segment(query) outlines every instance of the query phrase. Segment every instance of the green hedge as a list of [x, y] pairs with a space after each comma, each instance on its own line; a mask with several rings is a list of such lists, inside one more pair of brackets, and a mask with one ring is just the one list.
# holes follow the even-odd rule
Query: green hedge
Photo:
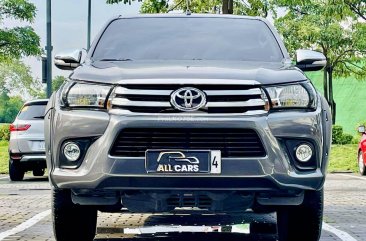
[[0, 140], [4, 140], [9, 141], [10, 139], [10, 132], [9, 128], [10, 124], [0, 124]]
[[339, 145], [353, 144], [355, 141], [354, 137], [351, 135], [347, 133], [343, 133], [343, 127], [338, 125], [334, 125], [332, 129], [332, 144]]

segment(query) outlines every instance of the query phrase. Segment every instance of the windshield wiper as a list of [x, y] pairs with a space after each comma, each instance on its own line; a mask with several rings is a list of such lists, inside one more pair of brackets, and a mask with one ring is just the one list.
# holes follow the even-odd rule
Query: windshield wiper
[[44, 119], [45, 116], [34, 116], [36, 117], [32, 117], [35, 119]]
[[100, 61], [107, 61], [105, 62], [112, 61], [133, 61], [133, 60], [128, 58], [122, 59], [124, 58], [119, 59], [108, 58], [97, 60]]

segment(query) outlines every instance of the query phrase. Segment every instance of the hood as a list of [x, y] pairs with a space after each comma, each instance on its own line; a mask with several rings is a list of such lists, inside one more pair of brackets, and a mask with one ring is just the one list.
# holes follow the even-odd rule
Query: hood
[[165, 79], [197, 79], [198, 82], [201, 79], [222, 79], [235, 81], [254, 80], [264, 85], [286, 83], [307, 80], [306, 76], [298, 69], [292, 66], [287, 66], [282, 63], [262, 62], [252, 62], [216, 61], [153, 61], [149, 62], [145, 61], [127, 61], [123, 62], [96, 62], [84, 64], [76, 69], [70, 76], [71, 79], [78, 80], [114, 84], [123, 84], [125, 80], [132, 83], [134, 79], [139, 80], [158, 79], [162, 81]]

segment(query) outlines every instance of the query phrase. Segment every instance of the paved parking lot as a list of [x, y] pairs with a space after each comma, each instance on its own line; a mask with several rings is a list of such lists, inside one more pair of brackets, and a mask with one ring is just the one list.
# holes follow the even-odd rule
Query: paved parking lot
[[[123, 240], [127, 241], [138, 240], [161, 240], [165, 241], [172, 240], [244, 240], [249, 241], [253, 240], [276, 241], [275, 228], [275, 219], [273, 215], [260, 216], [250, 213], [234, 217], [206, 215], [202, 216], [182, 215], [178, 213], [171, 215], [141, 215], [100, 213], [98, 220], [98, 234], [96, 240]], [[6, 176], [0, 176], [0, 240], [53, 240], [52, 227], [50, 211], [50, 188], [46, 178], [37, 178], [29, 177], [21, 182], [10, 183]], [[324, 226], [321, 241], [327, 241], [333, 240], [338, 241], [366, 241], [366, 179], [353, 174], [329, 174], [326, 184], [326, 200]]]

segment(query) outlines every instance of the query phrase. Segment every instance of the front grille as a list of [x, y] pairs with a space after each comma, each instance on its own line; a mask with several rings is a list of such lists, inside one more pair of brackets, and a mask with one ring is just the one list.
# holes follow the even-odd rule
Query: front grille
[[262, 91], [257, 85], [233, 84], [193, 84], [189, 85], [183, 84], [125, 84], [116, 88], [112, 100], [112, 109], [117, 109], [122, 110], [126, 113], [157, 113], [161, 114], [178, 113], [183, 112], [173, 107], [170, 101], [172, 93], [177, 90], [183, 87], [192, 87], [201, 90], [206, 96], [207, 104], [195, 112], [210, 114], [243, 114], [247, 115], [262, 114], [266, 113], [265, 108], [265, 102], [262, 97]]
[[263, 145], [258, 135], [254, 130], [248, 129], [209, 129], [203, 128], [201, 129], [191, 128], [128, 128], [121, 131], [114, 142], [111, 152], [111, 156], [130, 157], [144, 157], [147, 149], [153, 149], [198, 150], [220, 150], [223, 158], [263, 157], [266, 155]]

